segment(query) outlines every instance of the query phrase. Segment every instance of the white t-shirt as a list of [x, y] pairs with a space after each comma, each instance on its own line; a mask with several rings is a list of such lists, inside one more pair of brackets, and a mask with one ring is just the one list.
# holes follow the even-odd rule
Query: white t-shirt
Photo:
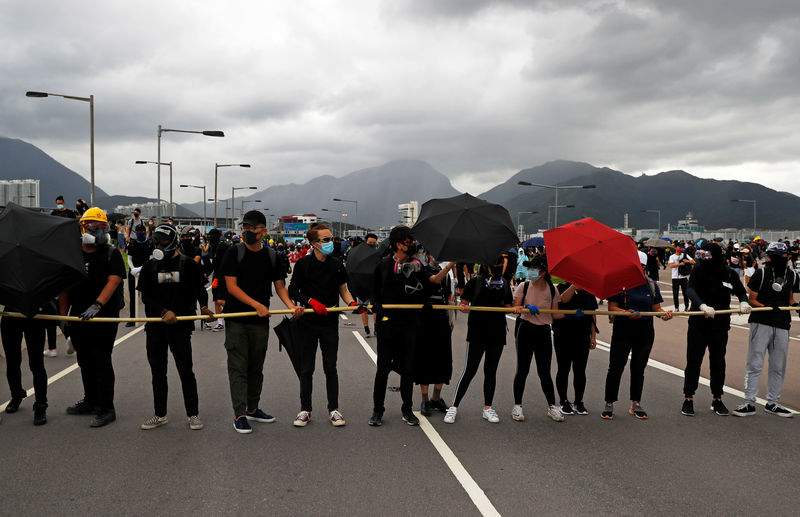
[[[681, 260], [685, 253], [681, 253], [680, 255], [676, 254], [671, 255], [668, 260], [668, 264], [680, 264]], [[673, 267], [675, 268], [670, 267], [671, 273], [671, 279], [679, 279], [688, 278], [684, 275], [681, 275], [678, 271], [680, 267]]]

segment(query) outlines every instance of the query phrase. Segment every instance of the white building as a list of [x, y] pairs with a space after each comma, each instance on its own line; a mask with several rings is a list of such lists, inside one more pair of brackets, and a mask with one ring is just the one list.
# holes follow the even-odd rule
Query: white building
[[419, 213], [419, 206], [417, 201], [411, 201], [408, 203], [398, 205], [398, 224], [411, 227], [416, 223]]
[[[157, 217], [159, 204], [155, 202], [146, 202], [148, 203], [143, 203], [127, 205], [119, 205], [114, 208], [113, 212], [124, 214], [129, 214], [132, 216], [134, 209], [139, 208], [143, 219], [154, 219]], [[169, 203], [163, 200], [160, 204], [160, 214], [163, 219], [170, 215]]]
[[4, 206], [12, 202], [25, 207], [40, 207], [40, 180], [36, 179], [25, 179], [23, 180], [0, 180], [0, 205]]

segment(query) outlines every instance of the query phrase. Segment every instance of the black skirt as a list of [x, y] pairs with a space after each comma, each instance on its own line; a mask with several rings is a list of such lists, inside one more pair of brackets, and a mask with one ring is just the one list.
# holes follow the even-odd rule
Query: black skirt
[[420, 325], [418, 329], [414, 358], [414, 373], [413, 378], [415, 383], [424, 385], [433, 384], [449, 384], [452, 374], [452, 360], [451, 333], [449, 317], [446, 311], [437, 310], [426, 312], [422, 311]]

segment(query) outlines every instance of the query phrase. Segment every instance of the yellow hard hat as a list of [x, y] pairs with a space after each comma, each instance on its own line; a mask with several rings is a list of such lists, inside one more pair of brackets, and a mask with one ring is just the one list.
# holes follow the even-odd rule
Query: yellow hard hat
[[81, 224], [85, 221], [98, 221], [108, 223], [107, 214], [100, 208], [96, 207], [92, 207], [85, 212], [80, 219]]

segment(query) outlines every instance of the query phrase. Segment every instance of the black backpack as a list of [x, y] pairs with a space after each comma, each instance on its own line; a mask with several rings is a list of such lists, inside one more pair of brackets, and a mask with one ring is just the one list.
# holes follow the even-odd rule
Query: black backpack
[[[681, 264], [678, 268], [678, 274], [688, 277], [691, 273], [693, 264]], [[681, 260], [683, 260], [689, 257], [684, 253], [681, 258]]]

